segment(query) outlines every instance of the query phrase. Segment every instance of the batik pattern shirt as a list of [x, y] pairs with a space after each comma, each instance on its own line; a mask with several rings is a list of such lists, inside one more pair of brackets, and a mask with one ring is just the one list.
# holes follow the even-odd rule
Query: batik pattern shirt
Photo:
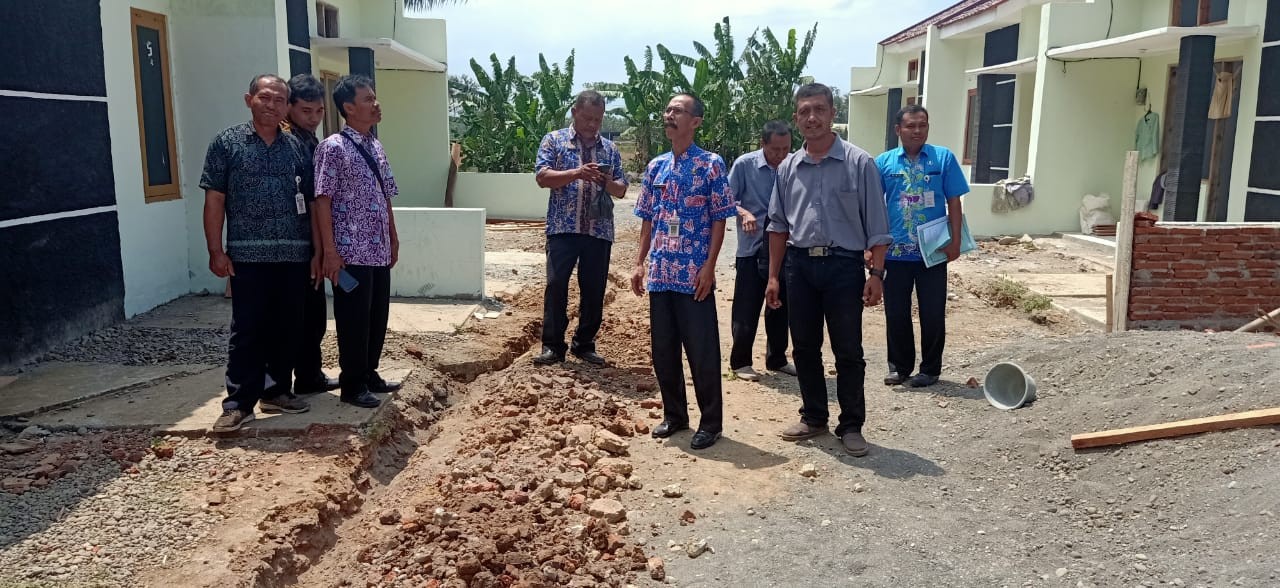
[[[579, 180], [572, 182], [561, 188], [551, 190], [546, 221], [546, 235], [582, 234], [613, 242], [615, 233], [613, 217], [592, 219], [587, 217], [588, 205], [597, 198], [610, 198], [603, 185]], [[613, 181], [627, 182], [619, 150], [609, 139], [599, 137], [593, 146], [584, 149], [574, 128], [570, 127], [548, 133], [542, 140], [535, 164], [535, 174], [545, 169], [560, 171], [576, 169], [585, 163], [594, 163], [611, 166], [611, 177]]]
[[[381, 143], [372, 135], [365, 135], [345, 126], [340, 133], [332, 135], [320, 143], [317, 149], [315, 163], [316, 195], [330, 196], [335, 246], [344, 263], [351, 265], [374, 266], [390, 266], [390, 199], [398, 194], [398, 188]], [[381, 186], [355, 144], [363, 146], [374, 159], [383, 181]], [[387, 190], [384, 196], [382, 185]]]
[[736, 216], [736, 205], [729, 187], [725, 162], [721, 156], [693, 145], [677, 158], [671, 151], [658, 156], [649, 163], [635, 210], [637, 216], [654, 224], [652, 232], [648, 237], [651, 241], [646, 287], [649, 292], [671, 292], [694, 294], [698, 271], [709, 258], [712, 224]]
[[969, 186], [953, 153], [944, 147], [925, 144], [914, 162], [910, 161], [902, 147], [884, 153], [877, 157], [876, 164], [881, 176], [893, 243], [889, 248], [886, 258], [897, 261], [923, 261], [919, 248], [917, 226], [947, 216], [947, 202], [969, 192]]
[[243, 123], [229, 128], [217, 135], [209, 145], [200, 184], [200, 188], [225, 194], [225, 212], [227, 224], [226, 253], [233, 262], [261, 263], [310, 261], [311, 255], [311, 239], [310, 218], [305, 202], [299, 213], [297, 194], [302, 191], [303, 175], [310, 172], [304, 146], [298, 138], [288, 133], [278, 133], [270, 146], [259, 136], [251, 123]]

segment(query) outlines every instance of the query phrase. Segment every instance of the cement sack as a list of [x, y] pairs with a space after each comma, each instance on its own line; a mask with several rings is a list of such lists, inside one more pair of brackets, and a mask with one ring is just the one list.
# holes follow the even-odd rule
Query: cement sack
[[1082, 198], [1082, 205], [1079, 210], [1081, 233], [1088, 235], [1094, 233], [1094, 227], [1098, 225], [1114, 225], [1116, 221], [1110, 211], [1110, 196], [1104, 193], [1096, 196], [1089, 193]]

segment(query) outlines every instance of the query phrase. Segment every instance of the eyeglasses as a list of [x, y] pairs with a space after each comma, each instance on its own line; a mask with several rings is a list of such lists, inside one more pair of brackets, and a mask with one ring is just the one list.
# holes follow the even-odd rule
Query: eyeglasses
[[686, 115], [690, 115], [692, 114], [688, 111], [678, 107], [669, 107], [665, 109], [664, 114], [672, 116]]

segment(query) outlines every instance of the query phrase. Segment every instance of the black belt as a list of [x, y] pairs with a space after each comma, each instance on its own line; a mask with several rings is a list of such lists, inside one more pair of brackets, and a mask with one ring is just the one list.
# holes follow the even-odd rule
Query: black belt
[[853, 251], [837, 247], [824, 246], [814, 247], [804, 247], [788, 246], [788, 249], [802, 255], [810, 257], [828, 257], [835, 256], [862, 259], [863, 255], [863, 251]]

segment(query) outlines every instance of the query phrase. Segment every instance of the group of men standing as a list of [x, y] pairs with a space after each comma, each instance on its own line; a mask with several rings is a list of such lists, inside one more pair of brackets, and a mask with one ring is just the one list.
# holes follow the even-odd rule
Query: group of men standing
[[[302, 413], [310, 406], [301, 396], [339, 389], [341, 402], [368, 409], [381, 404], [374, 394], [395, 391], [401, 384], [384, 380], [377, 372], [389, 313], [390, 269], [398, 258], [398, 241], [390, 201], [398, 190], [384, 151], [373, 130], [382, 118], [371, 78], [355, 74], [340, 79], [331, 98], [347, 124], [321, 141], [316, 133], [325, 114], [325, 88], [315, 77], [303, 74], [286, 81], [273, 74], [262, 74], [253, 79], [244, 98], [252, 119], [219, 132], [209, 145], [200, 185], [206, 192], [204, 227], [212, 273], [230, 280], [233, 295], [231, 330], [223, 412], [211, 429], [215, 433], [233, 432], [253, 420], [255, 406], [265, 412]], [[321, 343], [328, 325], [323, 280], [332, 281], [341, 374], [336, 381], [322, 371]]]
[[[741, 379], [755, 381], [761, 377], [752, 367], [752, 350], [763, 304], [766, 336], [766, 369], [798, 377], [802, 400], [799, 421], [781, 432], [783, 439], [799, 441], [826, 433], [829, 419], [827, 388], [822, 358], [825, 321], [836, 365], [836, 394], [840, 408], [835, 432], [850, 455], [866, 456], [862, 310], [885, 301], [889, 358], [886, 385], [928, 386], [938, 382], [945, 335], [946, 262], [927, 267], [922, 259], [915, 227], [946, 215], [952, 235], [960, 236], [962, 216], [959, 198], [969, 190], [954, 154], [942, 147], [927, 145], [928, 112], [914, 104], [899, 111], [894, 125], [902, 146], [876, 158], [833, 133], [834, 97], [828, 86], [807, 83], [796, 92], [794, 124], [804, 143], [792, 154], [792, 129], [782, 120], [764, 125], [760, 150], [741, 156], [729, 170], [721, 156], [698, 147], [693, 140], [705, 112], [699, 97], [683, 93], [672, 97], [661, 119], [673, 149], [651, 160], [633, 213], [643, 221], [631, 287], [636, 296], [649, 295], [652, 362], [663, 400], [664, 419], [651, 433], [661, 439], [690, 428], [681, 348], [689, 364], [701, 419], [689, 445], [694, 450], [715, 445], [723, 429], [719, 330], [714, 296], [715, 270], [728, 218], [736, 217], [739, 234], [731, 331], [730, 369]], [[600, 326], [613, 230], [611, 197], [622, 198], [628, 186], [616, 145], [598, 135], [605, 99], [590, 89], [579, 95], [572, 111], [573, 125], [544, 137], [536, 164], [538, 185], [552, 190], [548, 213], [547, 275], [542, 353], [533, 360], [540, 366], [564, 361], [566, 348], [588, 363], [605, 364], [594, 343]], [[571, 346], [566, 346], [568, 285], [575, 263], [582, 297], [579, 324]], [[923, 360], [916, 375], [911, 292], [919, 299]], [[959, 257], [959, 238], [945, 248], [948, 262]], [[789, 334], [795, 363], [785, 360]]]

